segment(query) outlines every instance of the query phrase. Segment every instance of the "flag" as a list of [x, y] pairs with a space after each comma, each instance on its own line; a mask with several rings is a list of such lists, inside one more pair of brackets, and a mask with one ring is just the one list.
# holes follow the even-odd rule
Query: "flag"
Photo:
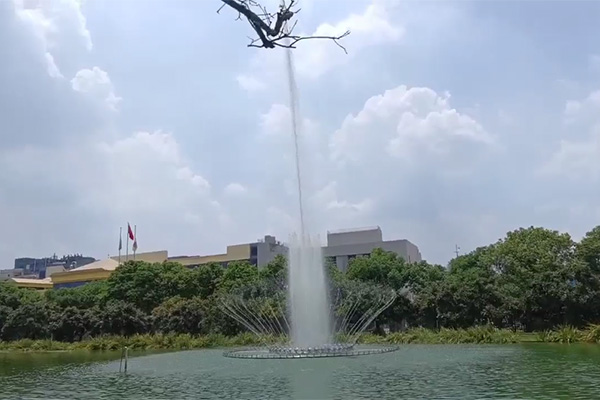
[[118, 247], [119, 253], [122, 249], [122, 235], [121, 230], [120, 228], [119, 243]]
[[134, 226], [134, 240], [132, 248], [134, 253], [136, 252], [138, 247], [137, 240], [137, 228], [138, 227]]
[[135, 240], [134, 232], [133, 231], [129, 223], [128, 224], [128, 236], [130, 240]]

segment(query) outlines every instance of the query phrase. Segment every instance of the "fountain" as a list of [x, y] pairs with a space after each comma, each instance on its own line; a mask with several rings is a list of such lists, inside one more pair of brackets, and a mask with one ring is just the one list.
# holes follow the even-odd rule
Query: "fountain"
[[[287, 49], [286, 55], [290, 100], [290, 107], [294, 142], [300, 229], [300, 235], [292, 235], [289, 244], [288, 277], [245, 287], [222, 297], [222, 307], [227, 314], [259, 337], [263, 343], [262, 348], [227, 351], [224, 356], [236, 358], [309, 358], [364, 355], [394, 351], [397, 347], [358, 346], [357, 341], [362, 332], [387, 308], [393, 303], [397, 295], [393, 290], [363, 283], [346, 283], [329, 286], [319, 238], [313, 238], [307, 233], [304, 217], [303, 196], [300, 165], [298, 113], [298, 98], [291, 50]], [[286, 338], [285, 343], [272, 344], [274, 338]]]

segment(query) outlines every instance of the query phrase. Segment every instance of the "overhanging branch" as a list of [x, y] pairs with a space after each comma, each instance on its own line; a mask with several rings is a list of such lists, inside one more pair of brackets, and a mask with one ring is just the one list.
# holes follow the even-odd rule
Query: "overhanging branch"
[[[217, 10], [218, 14], [225, 5], [238, 12], [238, 20], [242, 15], [246, 18], [258, 36], [259, 37], [250, 41], [249, 47], [268, 48], [282, 47], [289, 48], [294, 48], [298, 42], [309, 39], [324, 39], [333, 40], [335, 44], [341, 48], [347, 53], [346, 49], [339, 43], [339, 40], [349, 35], [351, 31], [347, 31], [339, 36], [302, 36], [293, 34], [297, 21], [290, 25], [289, 23], [294, 16], [299, 13], [300, 9], [292, 9], [296, 6], [297, 0], [290, 0], [288, 4], [284, 1], [279, 10], [276, 14], [269, 13], [257, 0], [221, 0], [224, 4]], [[275, 23], [271, 23], [274, 19]], [[257, 12], [253, 11], [255, 8]]]

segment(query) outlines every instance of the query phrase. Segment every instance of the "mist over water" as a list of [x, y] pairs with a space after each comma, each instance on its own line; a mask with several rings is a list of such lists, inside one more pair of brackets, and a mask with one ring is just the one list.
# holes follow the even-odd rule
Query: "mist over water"
[[305, 222], [301, 167], [301, 156], [299, 148], [300, 125], [298, 92], [296, 84], [292, 50], [286, 49], [286, 63], [288, 80], [292, 129], [294, 144], [298, 198], [300, 234], [291, 235], [289, 250], [289, 283], [288, 281], [290, 315], [293, 345], [297, 347], [314, 347], [324, 345], [332, 342], [327, 277], [325, 273], [321, 246], [319, 237], [311, 238]]

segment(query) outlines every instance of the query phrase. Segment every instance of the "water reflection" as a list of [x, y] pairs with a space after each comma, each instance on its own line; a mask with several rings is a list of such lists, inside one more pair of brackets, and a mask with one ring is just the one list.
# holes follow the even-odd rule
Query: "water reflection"
[[[333, 394], [332, 387], [334, 386], [332, 381], [333, 371], [339, 364], [333, 358], [316, 360], [306, 359], [298, 361], [297, 365], [287, 369], [288, 376], [292, 385], [292, 394], [291, 398], [298, 399], [312, 399], [331, 398]], [[295, 360], [285, 360], [289, 362]]]

